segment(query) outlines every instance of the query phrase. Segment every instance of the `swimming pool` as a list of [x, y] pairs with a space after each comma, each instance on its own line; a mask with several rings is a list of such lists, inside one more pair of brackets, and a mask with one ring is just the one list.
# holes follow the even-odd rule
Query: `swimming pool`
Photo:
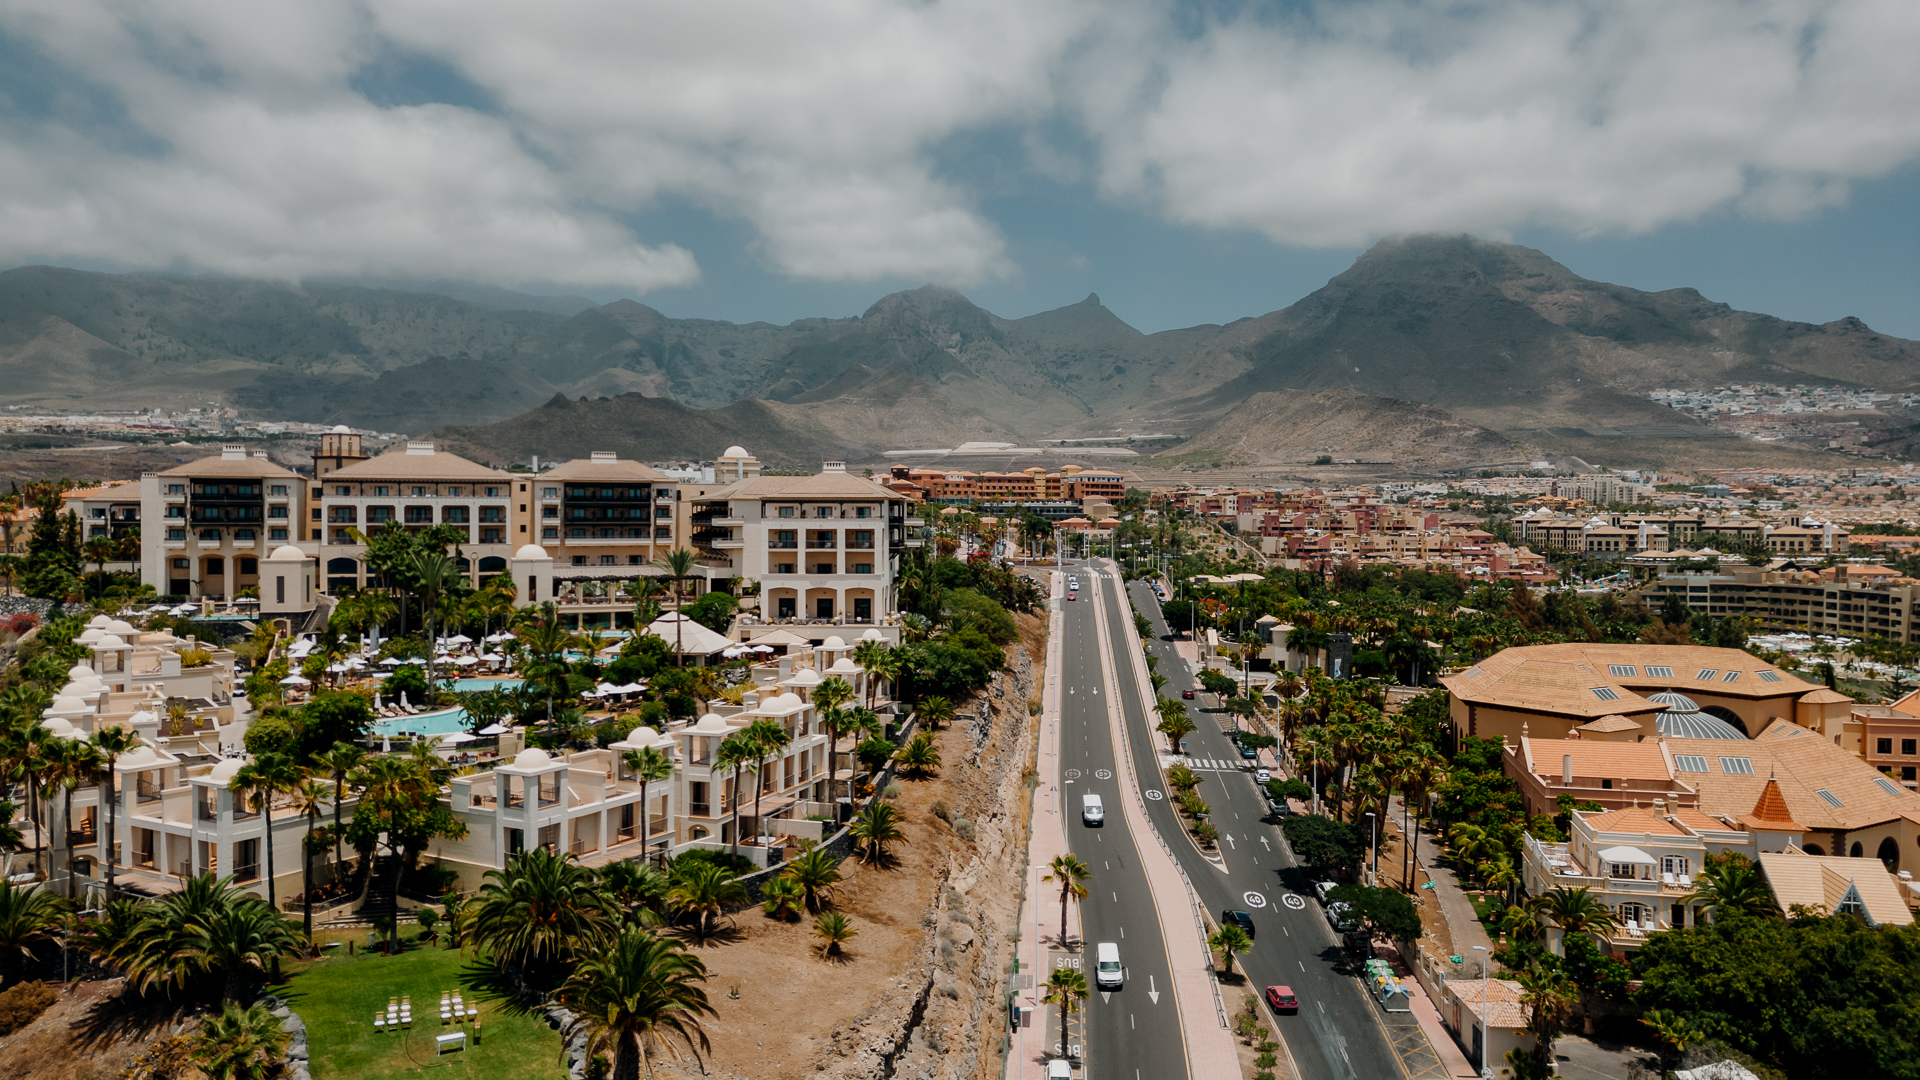
[[[375, 736], [398, 736], [404, 734], [445, 735], [468, 730], [468, 716], [464, 709], [456, 707], [451, 709], [417, 715], [384, 719], [373, 725], [372, 732]], [[488, 689], [514, 689], [521, 685], [521, 680], [471, 679], [452, 680], [452, 688], [458, 692], [470, 692]]]

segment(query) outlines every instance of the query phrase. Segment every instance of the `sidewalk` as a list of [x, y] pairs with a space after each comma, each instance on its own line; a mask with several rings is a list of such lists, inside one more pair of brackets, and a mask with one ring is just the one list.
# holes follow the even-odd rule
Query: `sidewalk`
[[1045, 1010], [1041, 1003], [1047, 971], [1048, 941], [1058, 937], [1057, 923], [1048, 931], [1052, 906], [1044, 901], [1048, 884], [1042, 882], [1054, 857], [1069, 853], [1061, 810], [1064, 804], [1059, 782], [1062, 659], [1064, 615], [1057, 602], [1063, 595], [1061, 574], [1054, 572], [1050, 594], [1055, 600], [1049, 619], [1048, 649], [1042, 694], [1042, 717], [1039, 731], [1031, 833], [1029, 841], [1026, 896], [1018, 924], [1023, 935], [1016, 951], [1027, 987], [1017, 992], [1017, 1001], [1026, 1012], [1019, 1028], [1013, 1031], [1006, 1076], [1023, 1080], [1044, 1080], [1050, 1049], [1046, 1036]]
[[[1484, 926], [1476, 917], [1472, 906], [1454, 872], [1441, 864], [1443, 853], [1428, 830], [1422, 829], [1415, 852], [1417, 865], [1426, 871], [1447, 922], [1449, 933], [1457, 955], [1472, 960], [1472, 947], [1476, 945], [1492, 950], [1493, 944]], [[1389, 802], [1389, 812], [1399, 821], [1404, 813], [1403, 799], [1395, 795]]]
[[[1145, 781], [1159, 788], [1159, 777], [1145, 778], [1136, 775], [1119, 695], [1126, 691], [1113, 664], [1112, 650], [1103, 647], [1100, 651], [1104, 679], [1113, 692], [1106, 696], [1116, 751], [1130, 779], [1122, 805], [1131, 833], [1136, 839], [1143, 870], [1149, 882], [1168, 949], [1171, 975], [1185, 1037], [1190, 1077], [1197, 1080], [1240, 1076], [1238, 1052], [1217, 990], [1213, 965], [1193, 894], [1174, 859], [1148, 817], [1142, 793]], [[1122, 639], [1133, 659], [1132, 672], [1141, 702], [1155, 700], [1141, 657], [1141, 645], [1130, 620], [1123, 618]], [[1113, 640], [1104, 602], [1095, 605], [1096, 619], [1102, 643]], [[1124, 585], [1116, 576], [1100, 578], [1100, 586], [1119, 588], [1122, 612], [1128, 611]]]

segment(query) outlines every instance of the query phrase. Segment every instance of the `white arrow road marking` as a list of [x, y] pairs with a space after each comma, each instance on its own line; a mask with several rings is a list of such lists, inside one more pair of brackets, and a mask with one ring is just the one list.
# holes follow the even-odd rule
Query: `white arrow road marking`
[[1231, 847], [1237, 850], [1237, 846], [1231, 834], [1223, 834], [1228, 841]]
[[1262, 845], [1269, 850], [1271, 850], [1271, 846], [1268, 841], [1267, 837], [1263, 835], [1260, 838]]
[[1152, 1003], [1157, 1004], [1158, 996], [1157, 989], [1154, 984], [1154, 979], [1150, 975], [1149, 980], [1150, 985], [1149, 996]]
[[1101, 996], [1104, 1004], [1110, 1002], [1110, 992], [1102, 991]]

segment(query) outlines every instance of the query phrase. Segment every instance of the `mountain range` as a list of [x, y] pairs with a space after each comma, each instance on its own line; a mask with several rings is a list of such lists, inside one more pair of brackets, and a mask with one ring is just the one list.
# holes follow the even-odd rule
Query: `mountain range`
[[937, 285], [884, 296], [858, 318], [806, 319], [784, 325], [673, 318], [631, 299], [603, 304], [441, 283], [414, 289], [100, 273], [31, 266], [0, 272], [0, 369], [14, 405], [68, 411], [224, 402], [255, 415], [418, 433], [439, 430], [473, 454], [499, 460], [617, 448], [649, 459], [710, 457], [730, 442], [748, 442], [770, 462], [953, 445], [974, 438], [1033, 444], [1059, 439], [1176, 436], [1175, 454], [1209, 452], [1256, 464], [1308, 460], [1321, 451], [1438, 467], [1514, 457], [1592, 429], [1650, 430], [1680, 440], [1705, 428], [1646, 397], [1648, 390], [1748, 382], [1845, 384], [1894, 391], [1920, 390], [1920, 343], [1878, 334], [1854, 318], [1816, 325], [1739, 311], [1684, 288], [1651, 293], [1582, 278], [1537, 250], [1461, 237], [1422, 236], [1381, 242], [1314, 294], [1261, 316], [1152, 334], [1133, 329], [1091, 295], [1079, 304], [1006, 320]]

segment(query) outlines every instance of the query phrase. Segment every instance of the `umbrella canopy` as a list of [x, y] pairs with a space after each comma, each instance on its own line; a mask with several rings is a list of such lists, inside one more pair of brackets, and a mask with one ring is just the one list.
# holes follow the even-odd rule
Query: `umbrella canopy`
[[459, 666], [472, 666], [480, 663], [480, 659], [472, 656], [462, 656], [452, 662]]
[[446, 736], [438, 741], [449, 744], [459, 744], [477, 740], [477, 736], [463, 732], [457, 732]]
[[1651, 866], [1658, 865], [1657, 860], [1640, 848], [1622, 845], [1600, 849], [1596, 854], [1599, 862], [1626, 865], [1644, 865]]
[[515, 635], [505, 632], [501, 632], [487, 636], [484, 640], [489, 643], [498, 643], [515, 639]]
[[380, 666], [393, 667], [400, 665], [405, 662], [398, 658], [390, 656], [377, 662]]
[[463, 645], [472, 643], [472, 639], [463, 634], [457, 634], [449, 638], [444, 639], [446, 644], [453, 645]]
[[309, 685], [309, 680], [298, 674], [291, 674], [279, 681], [281, 685], [294, 686], [300, 686]]
[[495, 722], [480, 730], [478, 734], [485, 736], [493, 736], [508, 733], [511, 729], [504, 725]]

